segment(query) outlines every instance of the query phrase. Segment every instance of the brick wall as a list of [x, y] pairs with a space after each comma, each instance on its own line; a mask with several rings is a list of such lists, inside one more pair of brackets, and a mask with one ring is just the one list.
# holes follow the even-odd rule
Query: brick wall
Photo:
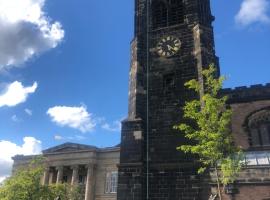
[[261, 109], [270, 106], [270, 100], [259, 100], [257, 101], [243, 102], [231, 104], [232, 110], [233, 110], [232, 121], [232, 130], [234, 138], [234, 140], [236, 144], [241, 146], [245, 149], [249, 148], [248, 138], [248, 134], [244, 129], [244, 125], [245, 121], [249, 114], [253, 112]]
[[[235, 144], [241, 146], [245, 150], [250, 151], [249, 137], [246, 129], [245, 128], [245, 123], [247, 118], [250, 114], [262, 109], [266, 108], [270, 106], [270, 89], [269, 84], [265, 86], [259, 85], [248, 87], [239, 87], [233, 90], [232, 89], [224, 90], [225, 93], [229, 95], [230, 99], [229, 100], [230, 105], [233, 111], [232, 120], [231, 126]], [[270, 165], [259, 166], [249, 166], [243, 169], [239, 176], [235, 185], [237, 192], [233, 196], [229, 195], [223, 194], [223, 200], [270, 200]], [[215, 179], [215, 176], [213, 172], [211, 175], [212, 183]], [[216, 188], [212, 186], [212, 192], [216, 194]]]
[[270, 200], [270, 186], [266, 186], [262, 185], [261, 186], [251, 185], [242, 186], [244, 185], [238, 187], [239, 193], [232, 196], [223, 194], [223, 199], [221, 200]]

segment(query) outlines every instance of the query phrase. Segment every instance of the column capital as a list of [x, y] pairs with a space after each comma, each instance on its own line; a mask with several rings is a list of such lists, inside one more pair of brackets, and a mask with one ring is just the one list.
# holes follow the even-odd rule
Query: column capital
[[57, 171], [58, 170], [59, 172], [59, 170], [63, 170], [64, 166], [57, 166], [55, 167]]
[[50, 170], [50, 166], [45, 166], [44, 169], [45, 172], [49, 172]]
[[93, 166], [93, 164], [92, 163], [88, 163], [89, 164], [85, 164], [84, 168], [85, 166], [86, 169], [94, 167]]
[[73, 165], [72, 165], [69, 167], [73, 170], [78, 170], [79, 169], [79, 165], [77, 164]]
[[91, 168], [95, 169], [97, 165], [98, 164], [92, 163], [87, 163], [89, 164], [85, 164], [84, 166], [86, 169]]

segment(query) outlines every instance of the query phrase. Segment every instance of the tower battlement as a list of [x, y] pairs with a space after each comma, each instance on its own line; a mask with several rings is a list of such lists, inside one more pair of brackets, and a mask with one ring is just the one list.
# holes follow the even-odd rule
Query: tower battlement
[[230, 96], [229, 97], [229, 103], [234, 103], [247, 102], [252, 101], [269, 99], [270, 97], [270, 83], [266, 83], [268, 84], [259, 84], [247, 86], [243, 86], [232, 88], [226, 88], [222, 90], [222, 94]]

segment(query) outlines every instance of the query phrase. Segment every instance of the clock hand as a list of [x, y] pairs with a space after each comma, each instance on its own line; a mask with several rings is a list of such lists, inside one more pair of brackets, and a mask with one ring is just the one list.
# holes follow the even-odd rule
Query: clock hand
[[174, 48], [172, 46], [168, 45], [167, 46], [168, 50], [173, 50], [174, 52]]

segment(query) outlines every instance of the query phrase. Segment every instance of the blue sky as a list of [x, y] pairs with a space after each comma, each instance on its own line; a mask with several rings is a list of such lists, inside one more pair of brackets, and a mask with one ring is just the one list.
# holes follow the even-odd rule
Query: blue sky
[[[128, 74], [130, 58], [130, 42], [133, 36], [133, 0], [118, 0], [114, 1], [102, 0], [56, 0], [3, 0], [0, 5], [0, 141], [0, 151], [7, 149], [13, 149], [0, 158], [0, 165], [5, 166], [1, 162], [10, 168], [10, 157], [17, 153], [27, 154], [38, 153], [43, 149], [68, 141], [95, 145], [101, 147], [117, 145], [120, 141], [120, 122], [127, 114], [128, 82]], [[270, 50], [270, 4], [269, 0], [212, 0], [212, 11], [216, 18], [214, 23], [216, 47], [217, 54], [220, 58], [221, 72], [229, 78], [224, 87], [234, 87], [269, 82], [270, 62], [268, 58]], [[0, 178], [5, 175], [6, 171], [0, 173]]]

